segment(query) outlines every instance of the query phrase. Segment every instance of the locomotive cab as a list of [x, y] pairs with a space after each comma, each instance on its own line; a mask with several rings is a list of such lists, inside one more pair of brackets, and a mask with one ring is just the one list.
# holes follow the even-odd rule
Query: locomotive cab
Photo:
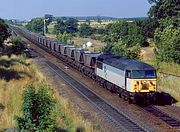
[[126, 73], [126, 89], [131, 92], [134, 93], [134, 92], [143, 93], [155, 92], [157, 91], [156, 84], [156, 71], [154, 70], [130, 70], [132, 71], [127, 70]]

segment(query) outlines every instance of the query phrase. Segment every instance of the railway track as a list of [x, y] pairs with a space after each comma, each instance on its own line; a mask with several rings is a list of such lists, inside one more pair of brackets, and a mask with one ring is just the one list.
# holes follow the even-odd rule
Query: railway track
[[54, 64], [48, 61], [46, 61], [46, 63], [48, 66], [50, 68], [59, 76], [67, 83], [72, 87], [75, 89], [82, 95], [91, 103], [97, 108], [101, 111], [112, 121], [116, 124], [120, 131], [139, 131], [141, 132], [148, 131], [146, 130], [135, 123], [127, 116], [123, 113], [115, 108], [109, 104], [104, 100], [92, 91], [85, 85], [80, 82], [72, 77], [72, 76], [65, 72]]
[[180, 131], [180, 121], [176, 119], [175, 119], [169, 115], [160, 110], [153, 105], [149, 105], [151, 106], [142, 107], [143, 109], [149, 112], [162, 120], [172, 127], [176, 129], [179, 129]]

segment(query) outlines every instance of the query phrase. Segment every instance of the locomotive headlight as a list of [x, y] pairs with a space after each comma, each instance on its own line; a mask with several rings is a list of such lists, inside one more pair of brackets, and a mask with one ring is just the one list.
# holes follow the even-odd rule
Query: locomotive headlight
[[152, 85], [153, 89], [156, 89], [156, 84], [151, 81], [150, 84]]
[[137, 81], [135, 81], [134, 84], [135, 87], [137, 85]]
[[153, 86], [154, 86], [156, 85], [152, 82], [149, 83]]
[[139, 81], [135, 82], [138, 84], [136, 85], [139, 85]]

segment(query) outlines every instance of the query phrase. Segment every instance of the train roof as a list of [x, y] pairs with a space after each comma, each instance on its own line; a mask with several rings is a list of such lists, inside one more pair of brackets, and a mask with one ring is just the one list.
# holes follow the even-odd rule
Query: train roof
[[102, 55], [98, 56], [97, 60], [104, 63], [117, 68], [123, 70], [156, 70], [153, 67], [148, 64], [147, 64], [143, 62], [138, 61], [133, 59], [130, 59], [126, 57], [122, 56], [118, 56], [110, 54], [100, 54]]

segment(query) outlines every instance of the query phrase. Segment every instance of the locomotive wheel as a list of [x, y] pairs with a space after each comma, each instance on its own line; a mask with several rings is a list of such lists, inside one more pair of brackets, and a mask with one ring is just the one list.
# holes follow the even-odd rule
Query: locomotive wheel
[[128, 103], [131, 104], [133, 103], [133, 100], [130, 98], [128, 98]]
[[143, 98], [143, 105], [148, 106], [150, 104], [150, 100], [147, 96]]
[[128, 98], [125, 96], [123, 96], [124, 101], [128, 101]]
[[119, 97], [122, 98], [122, 94], [120, 93], [119, 92]]

